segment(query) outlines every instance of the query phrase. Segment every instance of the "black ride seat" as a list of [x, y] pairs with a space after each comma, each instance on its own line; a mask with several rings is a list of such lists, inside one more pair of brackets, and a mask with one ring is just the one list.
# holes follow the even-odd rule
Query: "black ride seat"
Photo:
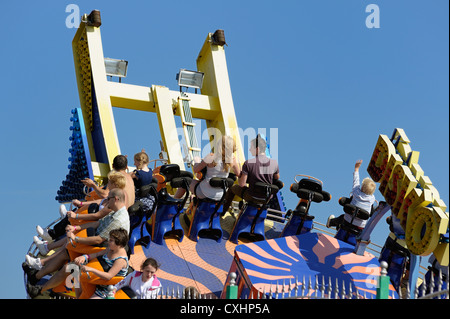
[[247, 203], [248, 206], [253, 206], [254, 208], [243, 207], [236, 221], [230, 237], [230, 242], [238, 243], [238, 238], [241, 233], [249, 233], [252, 235], [257, 235], [264, 240], [265, 239], [264, 228], [264, 223], [267, 213], [267, 206], [272, 196], [276, 194], [284, 185], [281, 180], [276, 180], [271, 184], [259, 182], [254, 184], [254, 188], [257, 193], [261, 194], [262, 198], [255, 197], [255, 200]]
[[293, 183], [290, 188], [291, 192], [295, 193], [298, 198], [302, 199], [296, 208], [293, 212], [295, 214], [306, 215], [308, 212], [311, 200], [313, 202], [319, 203], [323, 201], [328, 201], [331, 199], [331, 195], [327, 192], [322, 190], [322, 185], [317, 181], [307, 178], [303, 178], [297, 183]]
[[223, 196], [218, 200], [207, 198], [200, 199], [196, 197], [194, 198], [193, 213], [191, 216], [192, 222], [186, 214], [184, 216], [185, 221], [189, 226], [189, 238], [194, 241], [196, 241], [201, 230], [215, 235], [217, 241], [220, 242], [222, 237], [222, 231], [220, 223], [220, 215], [218, 212], [225, 197], [226, 192], [234, 183], [235, 179], [233, 174], [226, 178], [214, 177], [209, 180], [210, 187], [219, 188], [223, 190]]

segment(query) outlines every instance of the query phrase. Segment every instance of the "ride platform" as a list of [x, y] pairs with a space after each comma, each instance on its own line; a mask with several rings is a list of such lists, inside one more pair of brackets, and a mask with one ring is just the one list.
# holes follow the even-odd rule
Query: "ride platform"
[[[200, 237], [196, 243], [186, 236], [188, 228], [182, 215], [180, 219], [185, 233], [184, 239], [180, 242], [174, 237], [166, 237], [162, 246], [152, 242], [148, 247], [137, 245], [130, 261], [132, 268], [139, 269], [144, 259], [150, 257], [156, 259], [161, 265], [157, 275], [166, 291], [182, 292], [185, 287], [195, 287], [199, 293], [208, 298], [225, 298], [225, 287], [230, 283], [230, 273], [235, 272], [237, 276], [236, 283], [239, 287], [239, 296], [244, 297], [256, 292], [261, 293], [270, 291], [272, 285], [289, 282], [289, 285], [305, 285], [304, 278], [318, 278], [319, 283], [323, 283], [322, 296], [315, 297], [327, 298], [329, 294], [334, 294], [335, 284], [353, 292], [354, 296], [362, 296], [375, 299], [377, 283], [380, 273], [380, 265], [377, 258], [367, 251], [363, 256], [355, 255], [353, 246], [325, 234], [313, 232], [300, 235], [279, 238], [284, 224], [265, 219], [265, 234], [267, 240], [254, 242], [250, 237], [241, 236], [237, 245], [228, 240], [236, 218], [228, 212], [221, 220], [223, 235], [222, 241], [218, 243], [214, 238]], [[397, 296], [394, 286], [390, 285], [390, 296]]]
[[[183, 240], [180, 243], [175, 236], [168, 235], [164, 240], [163, 245], [159, 245], [153, 242], [147, 248], [138, 244], [134, 249], [134, 253], [130, 259], [130, 264], [133, 268], [138, 270], [145, 259], [151, 257], [158, 261], [161, 266], [157, 273], [157, 275], [164, 289], [177, 290], [182, 291], [186, 287], [195, 287], [199, 293], [206, 296], [206, 298], [219, 298], [227, 278], [229, 268], [233, 261], [235, 249], [237, 245], [228, 240], [235, 221], [235, 217], [227, 212], [221, 220], [221, 225], [223, 232], [222, 242], [218, 243], [215, 239], [203, 236], [202, 231], [197, 242], [190, 240], [187, 235], [189, 227], [185, 222], [182, 214], [180, 217], [180, 221], [185, 233]], [[281, 231], [281, 224], [266, 219], [265, 226], [266, 236], [273, 238], [278, 236]], [[243, 236], [239, 237], [239, 244], [251, 243], [251, 238]]]

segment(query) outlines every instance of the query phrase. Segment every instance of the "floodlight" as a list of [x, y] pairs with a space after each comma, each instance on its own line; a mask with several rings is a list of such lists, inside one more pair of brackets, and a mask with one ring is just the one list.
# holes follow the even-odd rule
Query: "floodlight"
[[87, 17], [87, 25], [96, 27], [100, 27], [102, 23], [101, 22], [100, 10], [93, 10]]
[[212, 43], [218, 45], [222, 46], [226, 44], [224, 32], [225, 31], [221, 29], [217, 29], [212, 36]]
[[119, 77], [119, 81], [121, 77], [126, 77], [127, 71], [128, 61], [115, 59], [108, 58], [104, 58], [106, 74], [108, 76], [114, 76]]
[[181, 90], [181, 87], [191, 87], [197, 89], [201, 89], [203, 81], [204, 76], [203, 72], [192, 71], [184, 69], [180, 69], [179, 73], [178, 73], [176, 78]]

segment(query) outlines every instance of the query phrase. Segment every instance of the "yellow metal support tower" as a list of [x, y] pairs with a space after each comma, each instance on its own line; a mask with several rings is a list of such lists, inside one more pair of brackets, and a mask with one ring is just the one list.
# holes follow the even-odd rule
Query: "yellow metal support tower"
[[110, 169], [113, 158], [120, 153], [120, 148], [112, 108], [116, 107], [157, 113], [161, 137], [170, 163], [176, 163], [183, 169], [184, 163], [178, 136], [174, 115], [181, 116], [179, 104], [184, 99], [188, 99], [192, 117], [206, 120], [207, 128], [218, 128], [222, 134], [230, 135], [235, 139], [237, 147], [237, 155], [239, 162], [243, 163], [245, 159], [235, 114], [228, 74], [224, 48], [224, 43], [217, 43], [212, 33], [208, 34], [197, 58], [197, 69], [205, 74], [201, 94], [188, 94], [170, 90], [166, 87], [157, 85], [149, 87], [107, 81], [101, 38], [100, 27], [91, 24], [88, 16], [84, 15], [79, 28], [75, 35], [72, 43], [76, 74], [80, 100], [92, 162], [94, 177], [97, 181], [103, 180]]

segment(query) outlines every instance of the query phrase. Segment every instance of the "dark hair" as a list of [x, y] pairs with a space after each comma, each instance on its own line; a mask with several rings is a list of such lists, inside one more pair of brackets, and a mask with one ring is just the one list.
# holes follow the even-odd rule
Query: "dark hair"
[[151, 258], [147, 258], [143, 263], [141, 267], [141, 269], [143, 269], [147, 266], [149, 265], [155, 268], [156, 270], [159, 269], [160, 265], [155, 259]]
[[127, 246], [129, 240], [128, 233], [125, 229], [121, 228], [117, 228], [119, 229], [114, 229], [110, 231], [109, 236], [110, 234], [110, 238], [113, 238], [115, 242], [115, 244], [122, 247], [126, 247], [126, 244]]
[[258, 134], [256, 138], [251, 141], [251, 142], [255, 148], [259, 148], [260, 151], [265, 151], [266, 147], [266, 143], [265, 139], [264, 139]]
[[116, 171], [124, 170], [126, 169], [128, 164], [126, 156], [122, 155], [117, 155], [114, 159], [112, 165], [113, 169], [118, 170]]

